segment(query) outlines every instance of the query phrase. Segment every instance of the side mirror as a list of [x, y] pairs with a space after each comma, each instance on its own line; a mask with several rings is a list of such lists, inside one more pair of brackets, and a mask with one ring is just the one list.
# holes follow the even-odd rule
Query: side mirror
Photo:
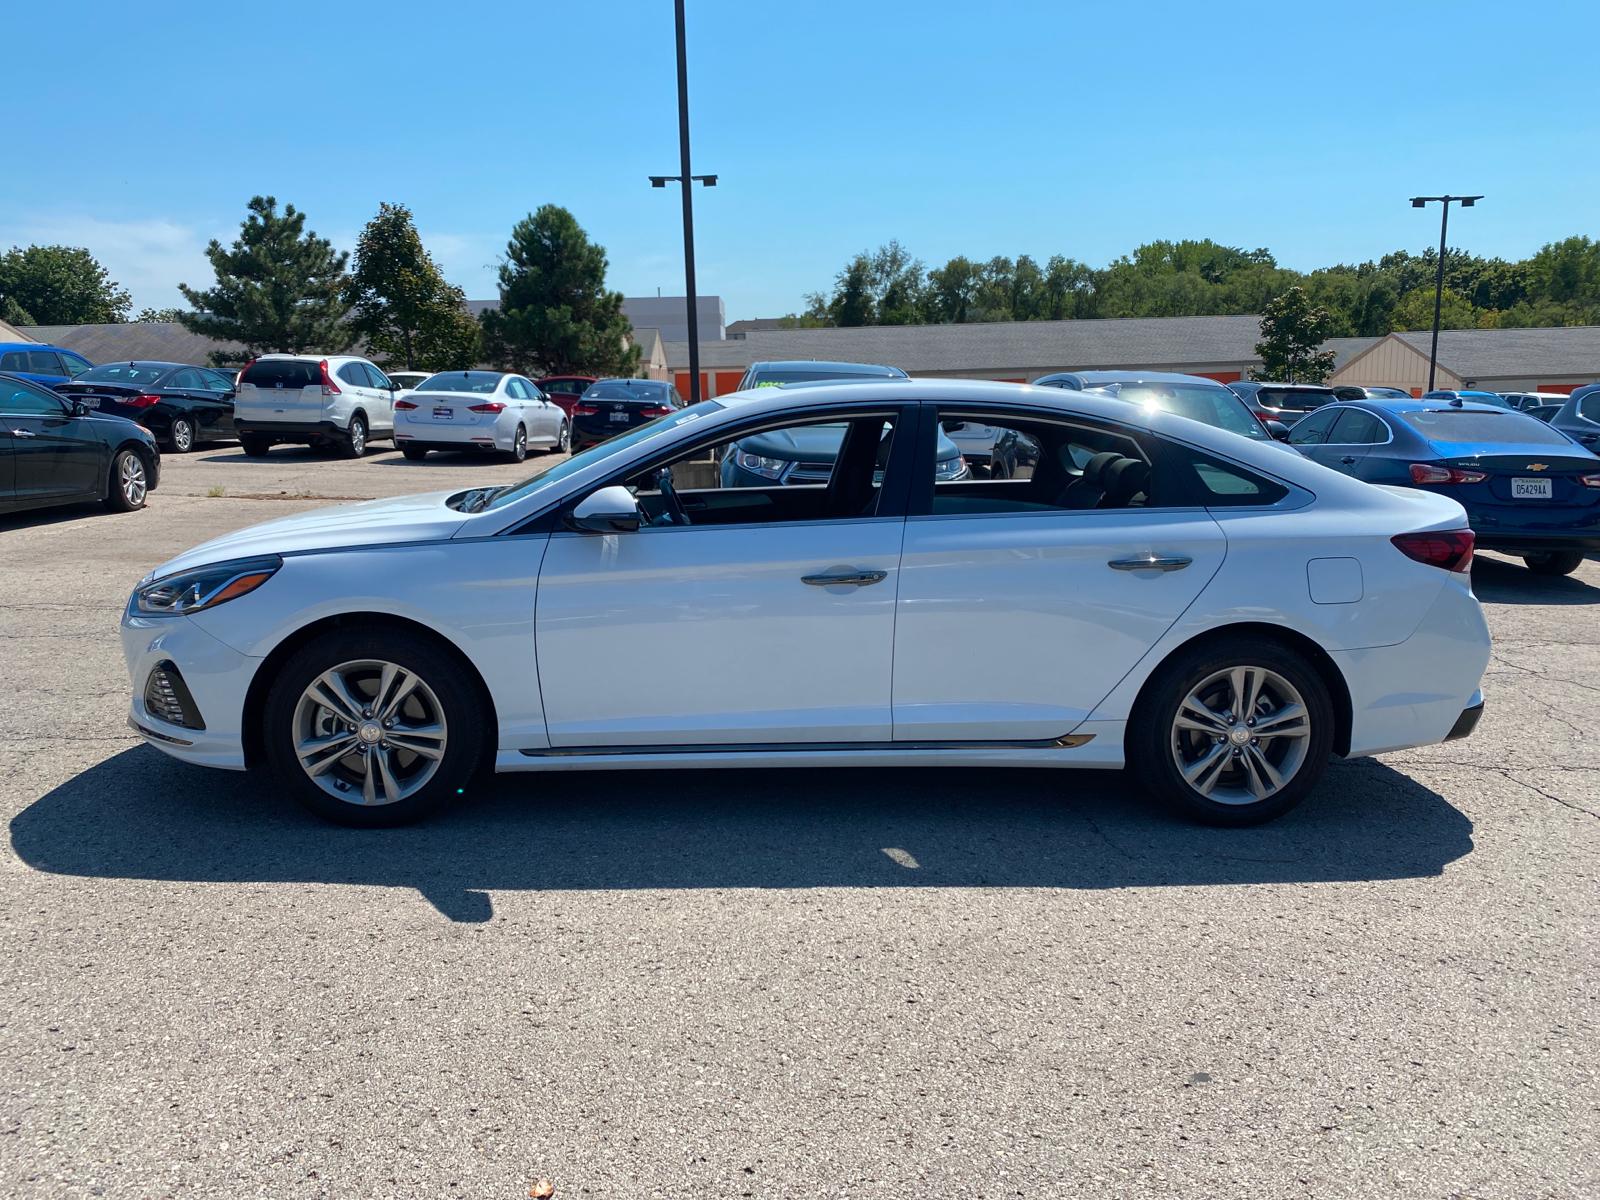
[[69, 412], [71, 417], [82, 417], [88, 415], [90, 410], [83, 400], [74, 399], [69, 402]]
[[1290, 436], [1289, 427], [1282, 422], [1274, 419], [1269, 419], [1264, 423], [1266, 429], [1274, 439], [1287, 442]]
[[641, 512], [633, 495], [624, 486], [614, 485], [599, 490], [584, 498], [573, 510], [567, 520], [569, 526], [578, 531], [604, 534], [638, 531], [642, 522]]

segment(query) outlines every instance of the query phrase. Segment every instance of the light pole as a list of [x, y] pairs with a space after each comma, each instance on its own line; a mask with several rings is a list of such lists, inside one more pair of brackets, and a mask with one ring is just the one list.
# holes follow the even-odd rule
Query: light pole
[[692, 175], [691, 167], [688, 105], [684, 0], [675, 0], [678, 107], [680, 147], [680, 174], [675, 176], [650, 176], [651, 187], [664, 188], [669, 181], [681, 184], [683, 207], [683, 222], [691, 404], [701, 400], [698, 344], [697, 302], [694, 255], [692, 192], [692, 182], [697, 181], [708, 187], [717, 185], [717, 175]]
[[1453, 201], [1460, 203], [1462, 207], [1471, 207], [1484, 196], [1443, 196], [1412, 197], [1410, 201], [1413, 208], [1421, 209], [1431, 202], [1439, 202], [1442, 206], [1440, 246], [1436, 272], [1436, 292], [1429, 366], [1428, 391], [1434, 391], [1438, 342], [1441, 321], [1443, 280], [1449, 205]]

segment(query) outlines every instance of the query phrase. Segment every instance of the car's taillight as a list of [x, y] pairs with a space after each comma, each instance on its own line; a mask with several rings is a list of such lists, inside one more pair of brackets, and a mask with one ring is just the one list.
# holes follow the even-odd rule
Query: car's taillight
[[503, 411], [507, 406], [501, 402], [490, 401], [475, 405], [469, 406], [468, 411], [475, 413], [486, 414], [497, 414]]
[[573, 405], [571, 412], [573, 416], [591, 416], [598, 415], [600, 410], [597, 406], [578, 402]]
[[1406, 556], [1416, 561], [1450, 571], [1463, 572], [1470, 570], [1474, 552], [1475, 534], [1469, 529], [1403, 534], [1394, 536], [1390, 541]]
[[342, 394], [340, 389], [330, 376], [327, 361], [322, 359], [319, 366], [322, 396], [329, 396]]
[[1413, 483], [1422, 484], [1470, 484], [1483, 482], [1488, 476], [1486, 472], [1476, 470], [1448, 467], [1425, 463], [1412, 463], [1410, 467], [1410, 476]]
[[642, 416], [653, 419], [671, 414], [672, 408], [665, 406], [651, 406], [640, 411]]
[[1580, 477], [1580, 481], [1583, 486], [1590, 488], [1600, 488], [1600, 474], [1586, 474]]
[[413, 410], [419, 406], [415, 403], [407, 400], [396, 399], [393, 406], [396, 411]]
[[141, 394], [122, 402], [125, 407], [137, 409], [149, 408], [160, 402], [161, 397], [153, 394]]
[[237, 373], [235, 377], [234, 384], [236, 391], [242, 385], [244, 372], [247, 372], [257, 359], [251, 358]]

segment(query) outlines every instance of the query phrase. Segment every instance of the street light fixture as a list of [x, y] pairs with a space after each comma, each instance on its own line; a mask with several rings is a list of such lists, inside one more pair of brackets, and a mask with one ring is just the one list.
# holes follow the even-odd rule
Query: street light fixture
[[701, 400], [698, 343], [698, 322], [694, 256], [692, 190], [692, 182], [698, 182], [707, 187], [717, 186], [718, 178], [716, 174], [697, 175], [691, 174], [687, 80], [684, 0], [675, 0], [679, 134], [680, 138], [680, 173], [676, 175], [653, 175], [648, 178], [653, 188], [664, 188], [670, 182], [680, 184], [682, 193], [688, 341], [691, 404]]
[[1478, 200], [1483, 199], [1483, 195], [1465, 196], [1416, 196], [1410, 199], [1411, 207], [1420, 209], [1433, 202], [1442, 204], [1440, 245], [1436, 273], [1436, 293], [1429, 366], [1428, 391], [1435, 390], [1435, 380], [1438, 342], [1441, 322], [1443, 281], [1449, 204], [1455, 201], [1465, 208], [1473, 207]]

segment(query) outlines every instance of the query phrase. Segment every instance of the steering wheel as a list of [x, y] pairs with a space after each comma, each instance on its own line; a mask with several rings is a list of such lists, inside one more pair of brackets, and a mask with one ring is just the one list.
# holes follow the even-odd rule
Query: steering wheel
[[654, 480], [666, 506], [666, 513], [671, 524], [689, 526], [692, 522], [675, 488], [670, 467], [662, 467], [656, 472]]

